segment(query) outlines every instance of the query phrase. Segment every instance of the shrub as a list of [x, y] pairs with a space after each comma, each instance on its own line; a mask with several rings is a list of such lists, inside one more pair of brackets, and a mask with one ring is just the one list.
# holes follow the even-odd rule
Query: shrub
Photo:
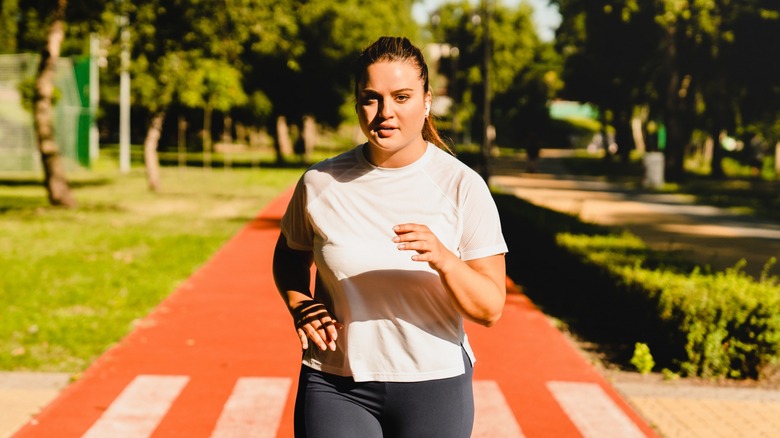
[[744, 262], [722, 272], [708, 273], [698, 268], [686, 272], [673, 264], [665, 264], [662, 257], [648, 250], [638, 238], [629, 234], [592, 236], [563, 233], [558, 235], [557, 242], [579, 257], [586, 264], [611, 276], [625, 293], [636, 295], [631, 299], [638, 306], [651, 306], [646, 314], [655, 315], [656, 321], [650, 326], [660, 329], [653, 342], [671, 358], [682, 375], [707, 377], [758, 378], [766, 366], [776, 361], [780, 355], [780, 289], [775, 278], [763, 277], [757, 281], [743, 272]]
[[635, 345], [634, 353], [631, 360], [631, 364], [635, 366], [638, 372], [642, 374], [647, 374], [652, 371], [652, 370], [655, 365], [651, 352], [647, 344], [638, 342]]

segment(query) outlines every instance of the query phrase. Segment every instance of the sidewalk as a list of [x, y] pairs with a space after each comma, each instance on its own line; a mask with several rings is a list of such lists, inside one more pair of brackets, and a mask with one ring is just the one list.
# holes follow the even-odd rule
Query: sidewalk
[[[215, 254], [212, 259], [169, 296], [123, 340], [93, 363], [80, 379], [67, 386], [49, 405], [17, 431], [14, 437], [111, 437], [291, 437], [293, 402], [301, 354], [288, 315], [275, 290], [271, 272], [271, 257], [278, 231], [278, 222], [290, 193], [286, 193], [266, 209]], [[477, 358], [474, 381], [476, 411], [474, 437], [497, 438], [544, 437], [657, 437], [656, 433], [626, 400], [508, 279], [509, 294], [501, 321], [490, 329], [470, 324], [466, 327]]]
[[[536, 174], [523, 173], [527, 163], [518, 159], [497, 161], [492, 169], [491, 185], [541, 206], [578, 216], [583, 221], [625, 228], [640, 237], [652, 248], [679, 252], [694, 262], [720, 270], [734, 266], [741, 258], [747, 261], [746, 272], [759, 277], [766, 262], [772, 257], [780, 257], [780, 223], [764, 221], [731, 212], [725, 209], [704, 205], [695, 205], [691, 196], [676, 194], [656, 194], [619, 184], [606, 182], [603, 178], [567, 175], [558, 158], [571, 154], [571, 150], [549, 150], [543, 150]], [[780, 277], [780, 259], [769, 272]]]
[[[747, 261], [746, 273], [758, 276], [769, 257], [780, 257], [780, 224], [743, 217], [715, 207], [692, 205], [692, 199], [684, 195], [650, 194], [609, 183], [597, 178], [568, 175], [558, 159], [572, 153], [567, 150], [544, 150], [535, 174], [523, 173], [526, 163], [521, 160], [505, 161], [494, 164], [491, 185], [541, 206], [574, 215], [585, 221], [628, 229], [653, 248], [680, 251], [692, 261], [720, 270], [730, 267], [743, 258]], [[670, 438], [697, 437], [780, 437], [780, 384], [776, 383], [759, 388], [736, 384], [728, 386], [681, 380], [665, 381], [660, 375], [644, 376], [602, 370], [603, 374], [662, 435]], [[770, 274], [780, 276], [780, 266], [775, 265]]]

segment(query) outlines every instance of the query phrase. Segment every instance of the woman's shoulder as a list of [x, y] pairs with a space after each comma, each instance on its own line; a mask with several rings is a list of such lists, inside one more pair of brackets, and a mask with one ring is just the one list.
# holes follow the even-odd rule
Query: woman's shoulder
[[484, 183], [483, 179], [476, 171], [455, 155], [438, 147], [433, 146], [437, 149], [430, 164], [431, 171], [442, 178], [449, 179], [456, 179], [462, 183], [467, 183], [471, 184], [476, 183]]
[[361, 168], [358, 154], [361, 146], [357, 146], [314, 164], [307, 169], [303, 177], [305, 182], [342, 181], [349, 177]]

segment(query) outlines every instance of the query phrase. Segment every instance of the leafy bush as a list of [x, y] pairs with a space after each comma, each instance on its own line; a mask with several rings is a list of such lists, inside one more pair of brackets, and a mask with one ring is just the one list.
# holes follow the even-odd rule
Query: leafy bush
[[655, 364], [649, 347], [646, 343], [637, 342], [635, 344], [635, 348], [633, 356], [631, 360], [632, 365], [634, 365], [640, 374], [647, 374], [651, 372]]
[[672, 264], [663, 264], [646, 256], [654, 252], [647, 250], [641, 240], [629, 234], [622, 235], [594, 236], [562, 233], [557, 236], [557, 243], [580, 257], [583, 262], [607, 273], [628, 293], [639, 294], [633, 299], [640, 306], [651, 306], [656, 319], [651, 326], [660, 328], [661, 334], [646, 333], [655, 349], [665, 351], [682, 375], [707, 377], [758, 378], [766, 366], [776, 361], [780, 355], [780, 288], [775, 277], [756, 280], [743, 272], [741, 263], [723, 272], [708, 273], [696, 268], [687, 272]]

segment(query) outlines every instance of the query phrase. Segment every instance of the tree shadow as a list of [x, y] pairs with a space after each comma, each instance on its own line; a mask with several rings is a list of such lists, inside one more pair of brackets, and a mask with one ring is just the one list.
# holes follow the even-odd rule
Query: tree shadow
[[[43, 186], [43, 180], [39, 178], [29, 177], [11, 178], [8, 177], [4, 178], [0, 178], [0, 186], [11, 187], [41, 187], [42, 190], [46, 190]], [[98, 187], [110, 184], [112, 180], [108, 178], [91, 178], [87, 179], [74, 179], [67, 182], [70, 187], [75, 189], [89, 187]]]

